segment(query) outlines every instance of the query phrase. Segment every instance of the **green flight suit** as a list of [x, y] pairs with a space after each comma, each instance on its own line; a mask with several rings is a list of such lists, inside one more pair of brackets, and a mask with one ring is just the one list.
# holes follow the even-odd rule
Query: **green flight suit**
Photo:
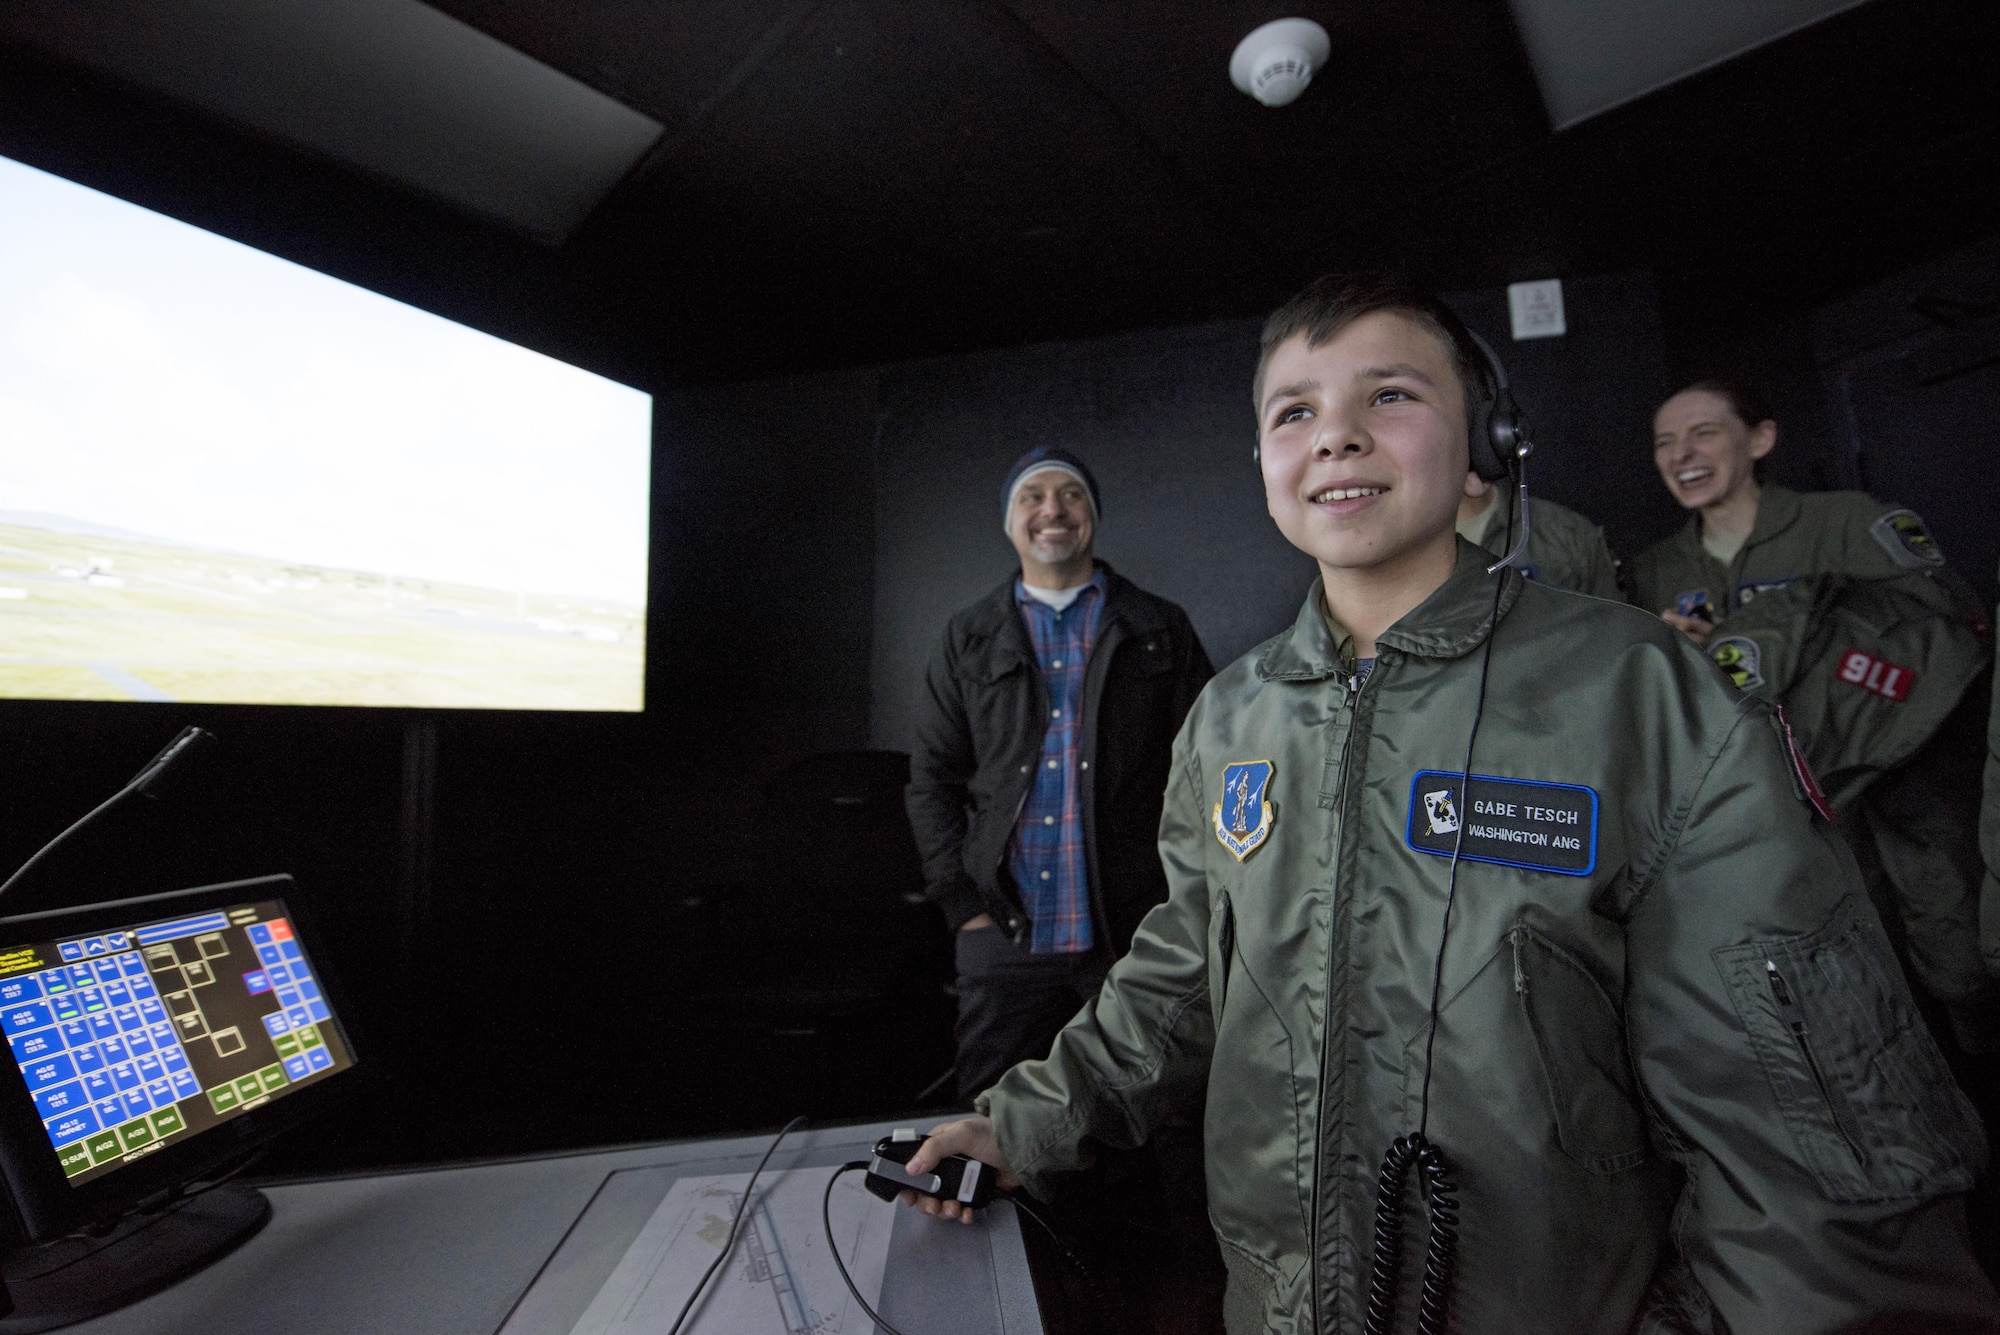
[[[1981, 862], [1974, 839], [1980, 760], [1975, 734], [1954, 718], [1991, 659], [1983, 611], [1944, 562], [1918, 517], [1857, 492], [1801, 494], [1765, 487], [1750, 540], [1726, 568], [1701, 548], [1699, 519], [1632, 562], [1641, 609], [1679, 608], [1698, 595], [1710, 602], [1718, 620], [1705, 645], [1740, 685], [1786, 708], [1834, 811], [1915, 986], [1946, 1008], [1956, 1044], [1966, 1053], [2000, 1052], [2000, 991], [1989, 977], [1980, 948]], [[1853, 682], [1843, 668], [1859, 650], [1868, 663]], [[1746, 674], [1734, 660], [1747, 653], [1762, 663]]]
[[1837, 573], [1860, 577], [1888, 576], [1928, 566], [1928, 560], [1909, 552], [1895, 535], [1903, 531], [1884, 524], [1888, 536], [1878, 536], [1874, 526], [1911, 512], [1882, 504], [1861, 492], [1797, 493], [1773, 484], [1763, 488], [1752, 534], [1730, 563], [1718, 562], [1702, 545], [1699, 513], [1676, 534], [1641, 553], [1631, 561], [1635, 605], [1656, 614], [1664, 610], [1687, 612], [1695, 602], [1710, 602], [1718, 625], [1753, 598], [1807, 574]]
[[[1552, 501], [1529, 496], [1530, 524], [1529, 546], [1518, 566], [1524, 575], [1551, 586], [1613, 600], [1623, 600], [1616, 578], [1616, 563], [1600, 529], [1583, 516]], [[1485, 513], [1485, 524], [1474, 541], [1498, 556], [1507, 554], [1511, 489], [1504, 487]]]
[[[1043, 1061], [1019, 1064], [977, 1101], [1030, 1190], [1047, 1194], [1102, 1147], [1138, 1144], [1162, 1119], [1203, 1102], [1210, 1212], [1231, 1274], [1225, 1315], [1231, 1334], [1359, 1331], [1364, 1317], [1378, 1165], [1393, 1138], [1418, 1126], [1427, 1026], [1455, 829], [1466, 839], [1444, 960], [1428, 1130], [1456, 1167], [1462, 1203], [1453, 1328], [1499, 1332], [1836, 1331], [1930, 1323], [1956, 1330], [2000, 1331], [2000, 1304], [1970, 1255], [1961, 1196], [1985, 1162], [1981, 1129], [1916, 1011], [1844, 844], [1814, 820], [1765, 705], [1732, 690], [1698, 649], [1655, 617], [1528, 582], [1463, 541], [1454, 576], [1379, 639], [1373, 672], [1359, 678], [1323, 619], [1317, 583], [1292, 628], [1234, 663], [1204, 689], [1178, 739], [1159, 841], [1171, 893]], [[1414, 1332], [1424, 1221], [1411, 1191], [1399, 1329]], [[1455, 792], [1496, 613], [1500, 614], [1472, 773], [1471, 802]]]

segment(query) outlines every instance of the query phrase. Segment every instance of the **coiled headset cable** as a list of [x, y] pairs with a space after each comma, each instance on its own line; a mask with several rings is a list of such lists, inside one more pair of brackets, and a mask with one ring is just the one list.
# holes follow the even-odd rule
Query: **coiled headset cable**
[[[1453, 845], [1429, 1005], [1418, 1128], [1408, 1135], [1396, 1137], [1386, 1153], [1378, 1175], [1372, 1261], [1364, 1325], [1365, 1335], [1392, 1335], [1395, 1326], [1404, 1237], [1402, 1213], [1413, 1167], [1428, 1206], [1428, 1231], [1418, 1323], [1418, 1335], [1445, 1335], [1459, 1234], [1459, 1187], [1448, 1158], [1427, 1138], [1429, 1097], [1445, 960], [1464, 836], [1474, 747], [1482, 719], [1494, 642], [1497, 637], [1501, 601], [1508, 578], [1504, 569], [1522, 554], [1513, 539], [1514, 509], [1510, 504], [1505, 542], [1510, 555], [1488, 569], [1496, 578], [1489, 631], [1483, 647], [1476, 702], [1458, 783], [1459, 825]], [[1519, 506], [1525, 521], [1526, 503], [1525, 466], [1517, 461]]]

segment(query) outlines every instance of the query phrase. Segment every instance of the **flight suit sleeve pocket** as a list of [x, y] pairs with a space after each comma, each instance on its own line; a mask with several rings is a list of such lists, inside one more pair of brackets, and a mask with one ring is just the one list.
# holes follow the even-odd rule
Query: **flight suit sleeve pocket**
[[1740, 1019], [1802, 1158], [1829, 1199], [1847, 1204], [1921, 1198], [1970, 1189], [1984, 1139], [1976, 1115], [1950, 1073], [1909, 996], [1885, 941], [1850, 899], [1843, 899], [1825, 926], [1812, 933], [1713, 951]]
[[1561, 1149], [1593, 1174], [1613, 1174], [1639, 1165], [1647, 1159], [1647, 1140], [1623, 1035], [1623, 1022], [1617, 1007], [1589, 969], [1560, 946], [1525, 925], [1511, 930], [1515, 992], [1531, 1030]]

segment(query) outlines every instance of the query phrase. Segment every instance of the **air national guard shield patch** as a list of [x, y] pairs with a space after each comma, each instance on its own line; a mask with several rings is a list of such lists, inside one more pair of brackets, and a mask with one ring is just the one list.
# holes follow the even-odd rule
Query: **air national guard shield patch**
[[1222, 844], [1240, 863], [1267, 840], [1275, 820], [1274, 806], [1268, 799], [1268, 789], [1275, 767], [1270, 760], [1226, 764], [1222, 773], [1222, 800], [1215, 805], [1213, 814], [1215, 833]]
[[1908, 509], [1897, 509], [1884, 514], [1871, 524], [1870, 533], [1898, 566], [1910, 569], [1939, 567], [1945, 562], [1941, 550], [1920, 516]]

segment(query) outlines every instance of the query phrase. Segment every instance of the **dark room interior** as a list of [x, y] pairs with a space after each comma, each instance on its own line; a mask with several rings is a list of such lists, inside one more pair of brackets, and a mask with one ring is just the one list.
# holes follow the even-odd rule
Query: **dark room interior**
[[[1769, 477], [1797, 491], [1860, 490], [1920, 513], [1983, 609], [2000, 599], [2000, 7], [1978, 0], [1634, 6], [1627, 25], [1561, 0], [1055, 5], [1042, 0], [374, 0], [325, 14], [279, 0], [19, 0], [0, 8], [0, 155], [427, 311], [653, 396], [643, 710], [388, 708], [0, 698], [0, 863], [15, 868], [191, 723], [219, 739], [156, 795], [119, 805], [7, 894], [18, 915], [289, 872], [340, 980], [373, 1077], [280, 1139], [246, 1171], [256, 1182], [375, 1181], [393, 1171], [774, 1131], [785, 1122], [930, 1124], [955, 1114], [953, 940], [927, 889], [904, 803], [930, 659], [945, 621], [1015, 569], [991, 508], [1010, 461], [1039, 445], [1086, 457], [1105, 496], [1099, 551], [1117, 573], [1180, 604], [1219, 669], [1291, 625], [1316, 569], [1266, 518], [1249, 387], [1263, 317], [1317, 274], [1392, 268], [1435, 290], [1501, 354], [1536, 433], [1535, 492], [1588, 515], [1627, 558], [1684, 524], [1650, 453], [1653, 410], [1677, 387], [1717, 374], [1765, 386], [1781, 433]], [[391, 44], [421, 30], [480, 36], [628, 111], [637, 150], [589, 182], [510, 195], [450, 146], [492, 99], [458, 98], [446, 57]], [[1333, 53], [1295, 104], [1267, 108], [1230, 85], [1229, 53], [1257, 25], [1295, 13], [1324, 25]], [[1046, 1329], [1102, 1329], [1066, 1258], [1023, 1229]], [[1566, 332], [1529, 340], [1510, 333], [1509, 285], [1560, 279]], [[498, 1310], [386, 1319], [375, 1330], [498, 1330], [551, 1249], [544, 1245]], [[1768, 26], [1716, 50], [1643, 28], [1699, 33], [1721, 10], [1768, 11]], [[1123, 1318], [1132, 1330], [1182, 1328], [1142, 1304]]]

